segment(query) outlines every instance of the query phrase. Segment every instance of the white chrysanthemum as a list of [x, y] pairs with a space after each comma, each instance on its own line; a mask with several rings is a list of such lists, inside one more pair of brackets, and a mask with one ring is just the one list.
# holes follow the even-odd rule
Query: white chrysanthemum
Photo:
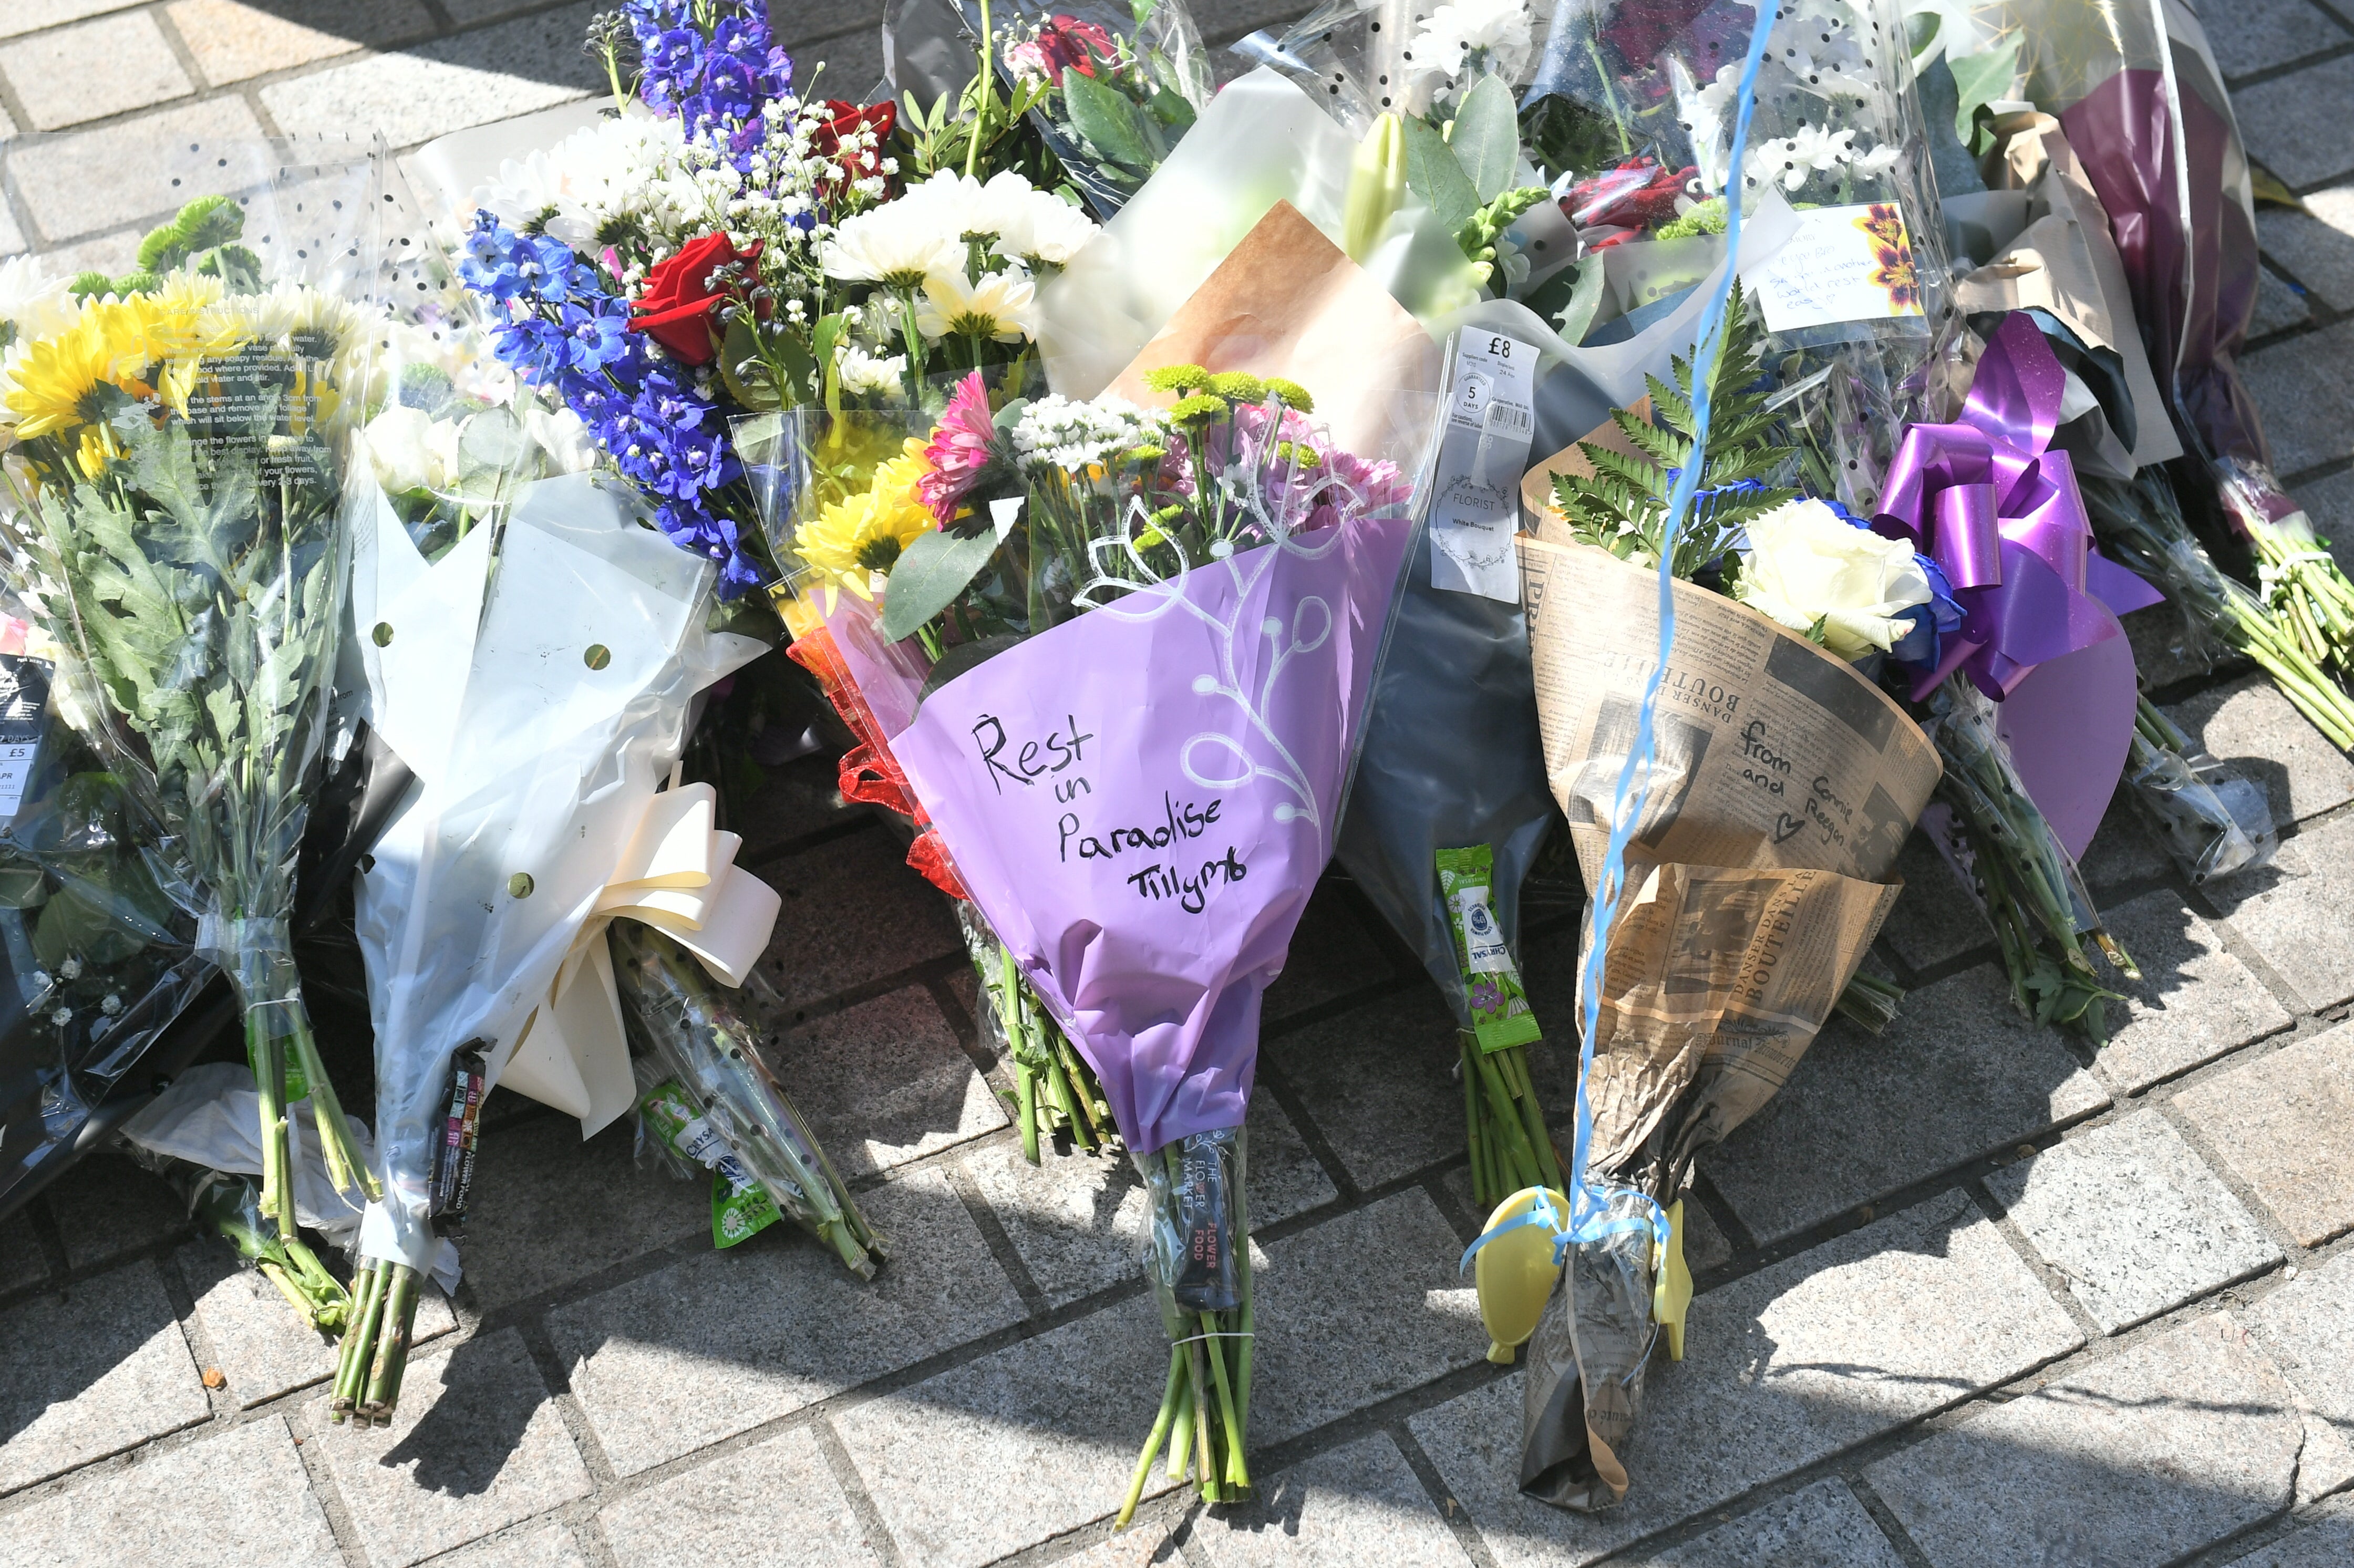
[[1834, 172], [1852, 158], [1853, 128], [1832, 132], [1819, 125], [1803, 124], [1790, 136], [1764, 143], [1749, 156], [1748, 175], [1753, 185], [1778, 178], [1788, 191], [1797, 191], [1815, 172]]
[[38, 260], [29, 255], [15, 257], [0, 264], [0, 320], [15, 327], [13, 342], [21, 342], [51, 335], [72, 324], [78, 310], [68, 291], [69, 279], [47, 277]]
[[885, 356], [875, 355], [854, 344], [844, 348], [838, 364], [838, 378], [843, 390], [856, 395], [873, 397], [893, 397], [902, 390], [907, 362], [905, 354]]
[[1899, 162], [1903, 155], [1901, 146], [1893, 143], [1885, 143], [1853, 157], [1850, 167], [1858, 174], [1868, 176], [1878, 176], [1883, 175]]
[[1034, 282], [1019, 270], [985, 273], [976, 281], [969, 281], [962, 271], [950, 267], [928, 275], [917, 306], [917, 328], [928, 340], [952, 335], [992, 338], [1000, 343], [1014, 344], [1035, 336], [1037, 321]]
[[1020, 201], [1011, 203], [1007, 220], [997, 230], [996, 249], [1001, 255], [1055, 268], [1066, 267], [1100, 230], [1081, 208], [1050, 192], [1039, 191], [1023, 181]]
[[901, 200], [844, 220], [820, 249], [819, 263], [825, 275], [843, 281], [870, 282], [909, 289], [932, 273], [954, 266], [962, 260], [955, 230], [942, 228], [939, 213], [928, 205]]
[[600, 121], [572, 134], [551, 149], [502, 164], [497, 180], [476, 189], [473, 199], [514, 227], [545, 220], [546, 232], [577, 249], [592, 245], [607, 225], [622, 217], [635, 217], [656, 228], [667, 228], [704, 205], [684, 168], [684, 134], [676, 120], [627, 115]]
[[1140, 446], [1165, 444], [1166, 433], [1158, 416], [1119, 398], [1086, 403], [1054, 394], [1027, 405], [1012, 430], [1012, 443], [1023, 465], [1050, 465], [1074, 473]]
[[1009, 178], [1024, 185], [1019, 175], [999, 175], [986, 185], [954, 170], [942, 170], [922, 182], [910, 185], [900, 198], [877, 210], [884, 213], [899, 212], [911, 223], [920, 220], [953, 240], [967, 235], [994, 235], [1008, 188], [1002, 183]]
[[1416, 70], [1439, 73], [1452, 82], [1469, 70], [1477, 75], [1496, 75], [1514, 82], [1526, 64], [1533, 46], [1533, 25], [1525, 0], [1454, 0], [1431, 11], [1414, 36], [1410, 54]]

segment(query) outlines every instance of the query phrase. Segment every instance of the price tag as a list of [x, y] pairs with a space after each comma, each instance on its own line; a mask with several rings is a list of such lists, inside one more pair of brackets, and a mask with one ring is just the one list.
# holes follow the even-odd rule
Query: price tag
[[0, 824], [14, 819], [27, 792], [37, 761], [53, 671], [49, 662], [25, 655], [0, 655]]
[[1442, 441], [1429, 523], [1434, 587], [1515, 603], [1520, 598], [1520, 574], [1513, 540], [1519, 524], [1518, 493], [1533, 433], [1533, 376], [1537, 351], [1507, 335], [1468, 328], [1458, 333], [1447, 384], [1447, 424]]

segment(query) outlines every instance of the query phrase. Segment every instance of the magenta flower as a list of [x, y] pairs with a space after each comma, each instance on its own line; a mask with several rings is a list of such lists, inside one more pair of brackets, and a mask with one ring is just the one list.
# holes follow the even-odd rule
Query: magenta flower
[[931, 470], [917, 480], [917, 497], [929, 508], [942, 529], [952, 525], [964, 497], [978, 484], [995, 460], [995, 431], [981, 376], [976, 370], [959, 384], [935, 429], [925, 454]]

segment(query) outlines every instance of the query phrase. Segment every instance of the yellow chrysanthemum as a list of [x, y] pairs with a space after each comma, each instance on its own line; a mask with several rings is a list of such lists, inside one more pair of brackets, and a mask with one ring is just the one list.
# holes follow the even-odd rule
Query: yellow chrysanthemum
[[7, 408], [17, 416], [17, 438], [30, 440], [88, 424], [98, 415], [90, 398], [101, 385], [110, 385], [139, 397], [151, 392], [140, 378], [153, 357], [150, 310], [143, 299], [117, 300], [111, 298], [86, 302], [73, 325], [59, 334], [32, 342], [13, 366], [14, 387], [7, 393]]
[[928, 470], [921, 440], [909, 440], [900, 455], [877, 466], [870, 489], [828, 505], [800, 527], [795, 537], [795, 553], [819, 574], [825, 588], [844, 589], [871, 601], [875, 576], [887, 573], [908, 544], [935, 524], [931, 513], [916, 496], [917, 481]]

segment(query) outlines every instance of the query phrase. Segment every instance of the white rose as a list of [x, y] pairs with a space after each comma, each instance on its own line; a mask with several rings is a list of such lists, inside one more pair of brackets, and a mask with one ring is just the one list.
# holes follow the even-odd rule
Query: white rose
[[524, 412], [525, 428], [531, 437], [549, 456], [554, 471], [561, 473], [581, 472], [594, 467], [600, 454], [587, 423], [569, 408], [560, 408], [551, 412], [529, 407]]
[[1903, 611], [1932, 600], [1932, 588], [1910, 545], [1850, 524], [1820, 500], [1806, 499], [1791, 502], [1751, 522], [1735, 598], [1802, 635], [1822, 622], [1824, 647], [1843, 659], [1854, 660], [1890, 648], [1911, 629]]
[[427, 443], [432, 422], [423, 411], [399, 403], [387, 407], [366, 425], [363, 432], [375, 475], [386, 492], [397, 494], [429, 487], [433, 477], [431, 461]]

